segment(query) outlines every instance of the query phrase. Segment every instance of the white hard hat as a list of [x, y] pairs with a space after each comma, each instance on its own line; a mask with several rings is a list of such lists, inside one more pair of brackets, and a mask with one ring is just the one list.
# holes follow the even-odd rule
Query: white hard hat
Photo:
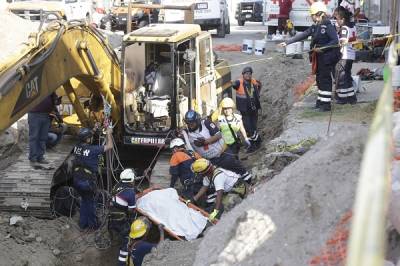
[[176, 147], [180, 147], [185, 145], [185, 142], [180, 138], [175, 138], [171, 141], [170, 146], [171, 150], [172, 149]]
[[311, 5], [310, 9], [310, 13], [311, 15], [315, 15], [320, 12], [327, 13], [327, 9], [326, 5], [322, 2], [315, 2]]
[[129, 183], [134, 182], [136, 176], [134, 170], [129, 168], [127, 168], [121, 172], [120, 177], [121, 182], [125, 183]]

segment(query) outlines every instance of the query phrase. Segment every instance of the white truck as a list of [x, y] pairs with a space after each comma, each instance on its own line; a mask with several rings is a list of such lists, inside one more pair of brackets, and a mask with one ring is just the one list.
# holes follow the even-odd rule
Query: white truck
[[[290, 19], [293, 23], [296, 30], [302, 31], [308, 27], [313, 23], [309, 13], [309, 9], [314, 0], [294, 0], [292, 5], [292, 9], [290, 13]], [[265, 11], [264, 22], [268, 29], [268, 35], [276, 32], [278, 24], [278, 17], [280, 8], [279, 5], [279, 0], [265, 0]], [[338, 5], [338, 0], [323, 0], [327, 6], [328, 14], [332, 15], [335, 9]]]
[[[7, 6], [8, 10], [17, 15], [21, 17], [29, 20], [38, 21], [41, 19], [40, 14], [52, 13], [56, 13], [61, 17], [67, 20], [78, 19], [86, 19], [89, 21], [91, 20], [92, 10], [92, 4], [91, 0], [44, 0], [38, 1], [32, 0], [28, 1], [24, 0], [7, 0], [10, 4]], [[52, 17], [48, 18], [52, 20]], [[57, 19], [55, 17], [53, 19]]]
[[[225, 34], [230, 34], [230, 23], [229, 19], [228, 6], [226, 0], [162, 0], [160, 4], [167, 5], [178, 5], [195, 3], [194, 18], [194, 23], [200, 25], [202, 30], [217, 29], [217, 37], [225, 37]], [[184, 18], [184, 12], [180, 10], [165, 10], [164, 17], [164, 23], [172, 23], [183, 22]]]

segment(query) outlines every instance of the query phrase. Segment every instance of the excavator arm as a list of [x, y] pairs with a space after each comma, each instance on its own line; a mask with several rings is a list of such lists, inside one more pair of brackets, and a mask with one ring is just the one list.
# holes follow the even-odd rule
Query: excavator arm
[[111, 117], [115, 125], [120, 119], [120, 109], [119, 105], [121, 88], [120, 84], [121, 74], [119, 60], [102, 35], [95, 29], [79, 21], [72, 21], [67, 23], [63, 21], [52, 21], [47, 27], [36, 34], [31, 35], [29, 44], [25, 50], [21, 51], [19, 55], [11, 58], [0, 64], [0, 132], [5, 130], [49, 95], [62, 86], [74, 108], [82, 125], [91, 126], [93, 122], [79, 101], [79, 94], [71, 82], [74, 78], [83, 84], [94, 96], [101, 97], [111, 106]]

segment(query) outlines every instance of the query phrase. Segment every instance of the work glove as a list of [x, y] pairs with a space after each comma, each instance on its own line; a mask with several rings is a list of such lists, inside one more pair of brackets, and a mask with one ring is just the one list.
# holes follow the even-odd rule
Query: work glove
[[217, 216], [219, 212], [220, 211], [216, 209], [215, 208], [209, 216], [208, 219], [210, 222], [214, 222], [215, 221]]
[[192, 197], [188, 198], [190, 199], [185, 199], [184, 202], [186, 205], [191, 204], [189, 203], [194, 204], [196, 203], [196, 200]]
[[244, 141], [244, 144], [246, 149], [250, 148], [251, 144], [250, 140], [248, 139], [250, 138], [246, 138]]
[[203, 138], [198, 138], [194, 140], [194, 145], [198, 147], [200, 147], [204, 146], [205, 142], [205, 139]]

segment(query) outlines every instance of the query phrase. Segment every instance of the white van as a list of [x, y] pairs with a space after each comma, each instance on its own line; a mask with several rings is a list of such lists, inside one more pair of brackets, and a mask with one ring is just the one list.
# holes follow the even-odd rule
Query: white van
[[[309, 13], [309, 9], [313, 1], [311, 0], [295, 0], [292, 6], [292, 10], [290, 14], [290, 19], [293, 23], [296, 30], [300, 30], [301, 31], [308, 27], [313, 23]], [[268, 33], [271, 34], [276, 32], [278, 24], [279, 6], [279, 0], [265, 0], [265, 8], [266, 12], [264, 17], [265, 19], [264, 23], [268, 26]], [[335, 9], [338, 5], [338, 0], [325, 0], [325, 3], [327, 3], [328, 14], [332, 15]]]
[[90, 22], [92, 11], [92, 0], [47, 0], [37, 1], [33, 0], [29, 1], [23, 0], [13, 0], [13, 3], [8, 4], [8, 10], [17, 15], [23, 18], [36, 21], [40, 20], [40, 15], [41, 11], [44, 13], [52, 12], [57, 14], [67, 20], [78, 19], [86, 19]]
[[[225, 34], [230, 34], [230, 23], [229, 19], [228, 6], [226, 0], [163, 0], [160, 2], [164, 5], [178, 5], [195, 3], [194, 19], [194, 23], [200, 25], [203, 30], [217, 29], [217, 37], [225, 37]], [[184, 18], [184, 12], [180, 10], [165, 10], [164, 19], [164, 23], [170, 23], [183, 22]]]

